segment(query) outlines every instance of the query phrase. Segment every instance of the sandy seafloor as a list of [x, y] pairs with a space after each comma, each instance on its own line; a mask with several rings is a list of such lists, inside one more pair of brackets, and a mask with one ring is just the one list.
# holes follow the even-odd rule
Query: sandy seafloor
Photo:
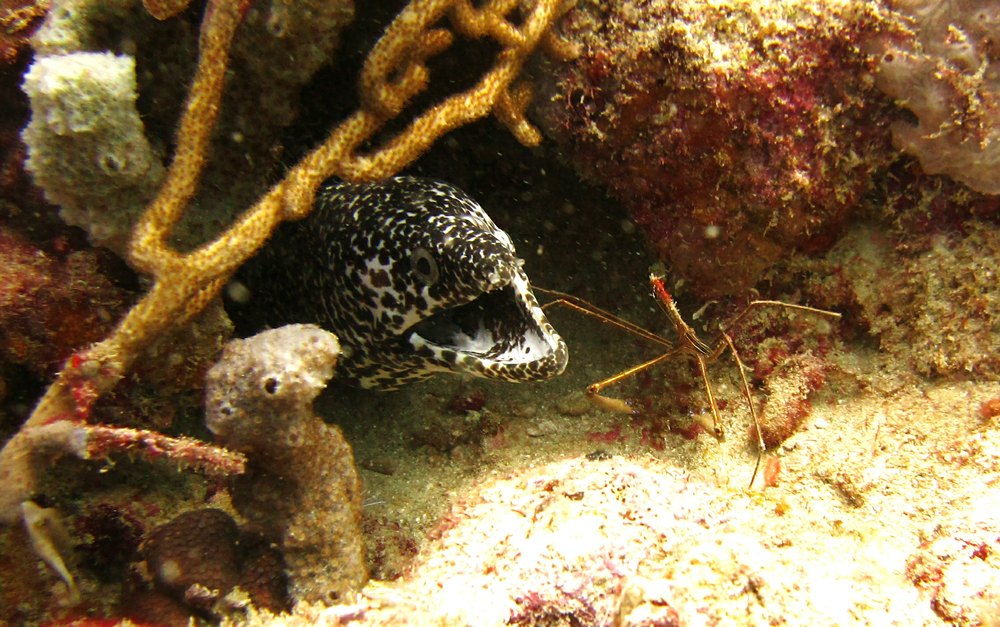
[[[487, 385], [488, 411], [501, 415], [502, 433], [486, 440], [480, 452], [459, 448], [444, 456], [408, 446], [399, 423], [417, 420], [454, 393], [454, 384], [437, 383], [360, 408], [354, 418], [374, 422], [348, 428], [359, 459], [392, 458], [392, 476], [364, 469], [368, 515], [394, 520], [417, 535], [434, 528], [451, 503], [483, 484], [518, 473], [546, 474], [545, 465], [576, 464], [575, 473], [625, 472], [632, 462], [654, 471], [680, 468], [712, 495], [713, 508], [701, 512], [703, 526], [668, 537], [643, 567], [656, 571], [657, 561], [688, 594], [684, 624], [939, 624], [943, 618], [932, 609], [932, 598], [974, 625], [977, 612], [985, 625], [997, 614], [999, 570], [993, 547], [981, 558], [973, 556], [980, 545], [996, 547], [1000, 500], [1000, 435], [979, 417], [979, 406], [1000, 394], [998, 383], [922, 381], [893, 369], [873, 351], [842, 351], [837, 360], [845, 373], [814, 396], [813, 409], [800, 431], [770, 454], [781, 463], [773, 487], [746, 489], [756, 460], [746, 435], [749, 414], [739, 402], [732, 374], [713, 369], [721, 396], [738, 409], [722, 412], [729, 438], [721, 444], [705, 434], [693, 441], [670, 435], [661, 451], [641, 442], [641, 428], [630, 428], [628, 419], [590, 408], [577, 416], [579, 391], [597, 365], [586, 354], [602, 355], [616, 342], [574, 323], [560, 325], [575, 350], [576, 361], [566, 378], [551, 384], [518, 387]], [[913, 584], [915, 563], [923, 553], [941, 558], [942, 580], [920, 590]], [[687, 510], [672, 494], [654, 491], [650, 511]], [[613, 534], [620, 521], [608, 519], [599, 532]], [[488, 527], [496, 535], [482, 538], [484, 543], [505, 537], [505, 529]], [[614, 443], [598, 437], [623, 425]], [[576, 515], [602, 515], [577, 502]], [[612, 459], [586, 460], [586, 455], [604, 450]]]

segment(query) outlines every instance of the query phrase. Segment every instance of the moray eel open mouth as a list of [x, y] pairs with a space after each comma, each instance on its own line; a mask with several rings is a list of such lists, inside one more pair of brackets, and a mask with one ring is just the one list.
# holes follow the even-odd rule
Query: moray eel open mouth
[[439, 311], [410, 327], [407, 333], [409, 341], [418, 353], [433, 353], [433, 357], [450, 365], [454, 369], [481, 376], [519, 381], [549, 370], [561, 370], [566, 361], [566, 348], [553, 332], [523, 276], [516, 275], [509, 284], [482, 294], [470, 302]]

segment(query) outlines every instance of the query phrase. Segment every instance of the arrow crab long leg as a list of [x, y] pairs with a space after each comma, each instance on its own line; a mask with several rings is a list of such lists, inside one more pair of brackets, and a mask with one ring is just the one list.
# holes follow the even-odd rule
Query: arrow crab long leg
[[712, 434], [720, 441], [724, 439], [717, 401], [708, 372], [708, 366], [718, 360], [727, 350], [733, 355], [740, 377], [742, 391], [749, 409], [756, 437], [758, 454], [749, 486], [753, 485], [761, 466], [766, 449], [757, 412], [743, 362], [728, 331], [740, 323], [754, 309], [760, 307], [776, 307], [838, 319], [842, 314], [812, 307], [773, 300], [753, 300], [725, 327], [711, 344], [700, 339], [692, 327], [685, 322], [665, 285], [663, 276], [650, 275], [649, 282], [654, 298], [667, 315], [676, 335], [676, 340], [672, 341], [570, 294], [536, 287], [536, 291], [555, 298], [543, 306], [543, 310], [555, 306], [563, 306], [647, 340], [664, 348], [664, 352], [657, 357], [630, 367], [587, 387], [587, 395], [597, 406], [604, 410], [632, 415], [639, 413], [634, 405], [625, 400], [602, 395], [603, 390], [649, 368], [678, 355], [685, 355], [696, 363], [712, 413]]

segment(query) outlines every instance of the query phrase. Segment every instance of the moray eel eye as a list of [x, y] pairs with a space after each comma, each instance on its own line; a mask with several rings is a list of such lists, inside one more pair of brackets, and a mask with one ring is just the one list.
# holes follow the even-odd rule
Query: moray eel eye
[[420, 247], [413, 250], [410, 256], [410, 263], [413, 272], [420, 281], [427, 285], [432, 285], [437, 282], [439, 275], [439, 270], [437, 262], [429, 251], [426, 248]]

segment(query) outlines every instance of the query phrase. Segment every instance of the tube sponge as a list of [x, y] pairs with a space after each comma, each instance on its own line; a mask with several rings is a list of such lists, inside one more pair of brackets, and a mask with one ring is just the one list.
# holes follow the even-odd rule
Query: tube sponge
[[206, 424], [222, 444], [248, 455], [248, 472], [230, 484], [234, 506], [282, 549], [288, 571], [290, 593], [294, 600], [333, 603], [360, 589], [367, 577], [361, 531], [361, 488], [351, 449], [338, 428], [313, 415], [311, 404], [332, 375], [340, 347], [334, 335], [314, 325], [289, 325], [228, 343], [219, 362], [208, 372], [206, 391]]
[[162, 163], [146, 138], [143, 124], [135, 107], [136, 93], [135, 61], [132, 57], [105, 53], [81, 52], [38, 58], [25, 76], [23, 88], [31, 99], [32, 119], [22, 135], [29, 151], [26, 166], [51, 202], [60, 206], [63, 219], [88, 231], [94, 243], [122, 252], [126, 246], [132, 224], [152, 198], [164, 174]]

